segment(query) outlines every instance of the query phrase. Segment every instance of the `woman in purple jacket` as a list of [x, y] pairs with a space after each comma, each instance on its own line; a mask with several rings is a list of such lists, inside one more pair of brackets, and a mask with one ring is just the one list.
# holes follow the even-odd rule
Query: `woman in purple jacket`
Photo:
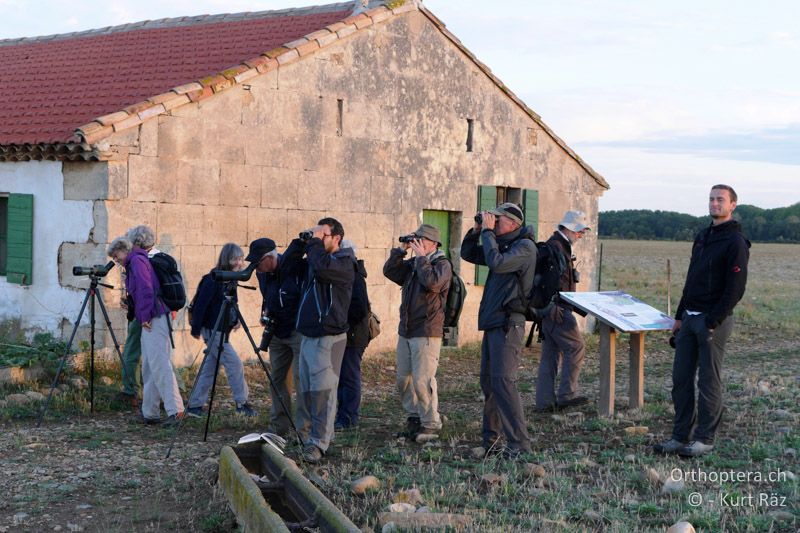
[[[168, 309], [157, 297], [160, 288], [158, 280], [144, 249], [133, 246], [127, 238], [118, 237], [110, 245], [107, 252], [112, 259], [125, 268], [126, 274], [125, 284], [129, 302], [133, 303], [135, 316], [142, 326], [141, 342], [142, 354], [142, 373], [143, 389], [142, 416], [146, 424], [162, 424], [168, 426], [176, 425], [183, 415], [184, 407], [172, 366], [167, 313]], [[162, 422], [159, 404], [163, 401], [168, 418]]]

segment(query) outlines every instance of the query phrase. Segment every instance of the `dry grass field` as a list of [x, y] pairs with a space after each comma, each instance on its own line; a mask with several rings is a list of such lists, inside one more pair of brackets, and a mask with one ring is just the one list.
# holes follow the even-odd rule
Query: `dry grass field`
[[[440, 411], [448, 418], [439, 442], [418, 445], [393, 438], [404, 419], [394, 389], [393, 353], [368, 359], [364, 365], [363, 421], [359, 428], [338, 433], [332, 451], [322, 466], [303, 469], [362, 529], [380, 531], [377, 515], [386, 509], [399, 489], [417, 487], [431, 511], [469, 514], [473, 531], [603, 531], [661, 531], [680, 520], [689, 520], [698, 531], [797, 531], [800, 526], [798, 503], [798, 394], [800, 390], [800, 286], [795, 268], [800, 262], [800, 245], [753, 245], [747, 294], [736, 312], [737, 324], [725, 364], [726, 411], [714, 454], [694, 460], [655, 456], [649, 446], [668, 435], [671, 425], [670, 377], [672, 356], [665, 334], [648, 335], [645, 369], [645, 408], [627, 409], [627, 357], [618, 357], [616, 416], [599, 418], [593, 405], [551, 415], [532, 414], [539, 346], [527, 352], [520, 373], [520, 387], [534, 444], [533, 453], [517, 462], [476, 458], [471, 450], [479, 445], [482, 403], [478, 381], [478, 349], [475, 345], [442, 352], [439, 374]], [[89, 414], [84, 390], [63, 392], [43, 428], [35, 428], [35, 407], [0, 407], [0, 492], [0, 531], [229, 531], [237, 527], [212, 483], [214, 457], [222, 445], [234, 442], [239, 435], [264, 428], [268, 405], [261, 370], [248, 367], [248, 377], [261, 417], [255, 422], [234, 417], [226, 385], [208, 443], [201, 443], [202, 427], [196, 421], [185, 427], [171, 460], [163, 459], [172, 433], [142, 427], [133, 415], [109, 399], [118, 386], [116, 368], [104, 368], [107, 383], [100, 388], [97, 413]], [[666, 259], [672, 262], [672, 308], [676, 306], [688, 262], [690, 243], [605, 241], [602, 290], [622, 289], [661, 309], [666, 309]], [[587, 362], [581, 377], [583, 392], [594, 398], [598, 391], [597, 337], [587, 333]], [[368, 473], [381, 479], [383, 487], [365, 497], [351, 495], [349, 482]], [[21, 388], [5, 387], [0, 397]], [[627, 348], [623, 336], [617, 350]], [[491, 483], [486, 474], [498, 474]]]

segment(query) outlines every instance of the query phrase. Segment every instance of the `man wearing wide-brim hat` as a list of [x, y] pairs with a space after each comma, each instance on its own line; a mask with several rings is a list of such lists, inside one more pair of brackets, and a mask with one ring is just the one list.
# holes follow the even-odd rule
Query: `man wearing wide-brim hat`
[[[438, 410], [438, 398], [436, 377], [444, 327], [446, 301], [452, 277], [452, 265], [439, 248], [441, 244], [440, 230], [431, 224], [422, 224], [415, 232], [401, 239], [401, 246], [392, 249], [383, 270], [385, 276], [402, 287], [396, 360], [396, 383], [407, 422], [406, 429], [400, 433], [407, 439], [422, 442], [437, 439], [443, 423]], [[415, 253], [413, 258], [405, 259], [409, 248]]]
[[[557, 296], [550, 312], [542, 319], [541, 331], [543, 335], [542, 348], [537, 381], [535, 411], [545, 412], [588, 403], [588, 398], [578, 394], [578, 380], [585, 356], [585, 345], [571, 306], [565, 302], [558, 300]], [[580, 211], [566, 211], [547, 243], [563, 255], [566, 266], [561, 276], [559, 291], [574, 292], [579, 279], [579, 274], [575, 267], [575, 258], [572, 247], [591, 229], [585, 223], [585, 214]], [[555, 383], [561, 365], [561, 375], [557, 391]]]

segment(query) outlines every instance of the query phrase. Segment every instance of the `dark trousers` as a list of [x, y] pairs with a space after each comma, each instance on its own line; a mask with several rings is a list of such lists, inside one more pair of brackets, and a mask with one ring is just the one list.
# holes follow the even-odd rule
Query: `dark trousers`
[[[676, 351], [673, 366], [673, 380], [672, 397], [675, 409], [675, 418], [672, 438], [681, 442], [696, 440], [709, 444], [713, 443], [716, 430], [721, 420], [723, 408], [721, 371], [726, 343], [732, 331], [733, 325], [733, 316], [727, 317], [713, 332], [708, 330], [705, 324], [705, 314], [691, 315], [684, 313], [680, 329], [676, 335]], [[698, 397], [695, 401], [695, 373], [697, 378]]]
[[494, 328], [484, 332], [481, 350], [480, 384], [485, 398], [483, 418], [483, 443], [486, 448], [492, 446], [497, 439], [504, 435], [509, 448], [522, 451], [530, 451], [530, 438], [527, 431], [521, 399], [517, 386], [521, 347], [523, 342], [525, 323], [511, 324], [506, 332], [504, 328]]
[[338, 403], [335, 424], [347, 427], [358, 425], [361, 395], [361, 362], [365, 348], [348, 346], [344, 352], [340, 373], [337, 394]]

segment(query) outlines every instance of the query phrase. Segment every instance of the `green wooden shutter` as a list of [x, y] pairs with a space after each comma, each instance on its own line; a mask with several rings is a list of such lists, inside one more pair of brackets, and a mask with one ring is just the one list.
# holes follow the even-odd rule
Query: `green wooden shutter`
[[423, 223], [432, 225], [436, 227], [440, 230], [442, 244], [441, 249], [445, 254], [450, 259], [450, 215], [448, 211], [427, 210], [423, 210]]
[[525, 224], [533, 227], [536, 240], [542, 240], [538, 227], [538, 206], [539, 202], [538, 195], [538, 190], [528, 189], [523, 190], [523, 205]]
[[6, 276], [9, 283], [28, 285], [32, 284], [33, 256], [33, 195], [25, 194], [10, 194], [8, 198], [8, 224]]
[[7, 245], [7, 221], [8, 196], [0, 196], [0, 276], [6, 276]]
[[[478, 187], [478, 202], [477, 211], [484, 211], [492, 209], [496, 207], [497, 195], [497, 188], [494, 186], [482, 186], [484, 185]], [[485, 285], [489, 271], [488, 267], [475, 265], [475, 285]]]

